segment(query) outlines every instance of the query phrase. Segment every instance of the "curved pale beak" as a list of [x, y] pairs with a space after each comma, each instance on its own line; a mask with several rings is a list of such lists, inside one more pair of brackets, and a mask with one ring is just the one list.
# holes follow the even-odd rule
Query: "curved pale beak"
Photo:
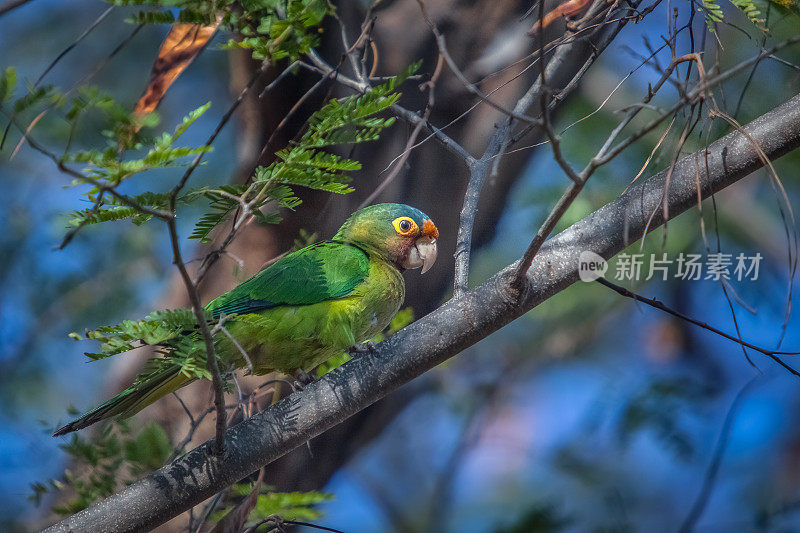
[[437, 229], [433, 222], [426, 219], [423, 225], [423, 230], [421, 234], [416, 240], [414, 246], [409, 252], [408, 256], [403, 264], [404, 268], [411, 269], [422, 267], [422, 274], [426, 273], [433, 265], [437, 257], [437, 246], [436, 241], [439, 234]]

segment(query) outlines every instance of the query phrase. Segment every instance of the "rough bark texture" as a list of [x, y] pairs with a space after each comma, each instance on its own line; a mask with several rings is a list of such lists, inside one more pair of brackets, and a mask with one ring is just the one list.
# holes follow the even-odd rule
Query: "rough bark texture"
[[375, 352], [360, 356], [270, 408], [228, 430], [226, 454], [222, 459], [209, 454], [209, 442], [111, 497], [51, 527], [48, 531], [131, 531], [154, 527], [324, 432], [371, 405], [404, 384], [480, 340], [578, 280], [578, 257], [583, 250], [591, 250], [608, 259], [641, 237], [647, 224], [651, 229], [663, 224], [661, 204], [666, 196], [671, 214], [676, 215], [696, 205], [698, 187], [704, 199], [765, 165], [754, 142], [773, 160], [800, 145], [800, 95], [744, 127], [750, 137], [736, 131], [677, 163], [665, 192], [666, 172], [633, 185], [624, 194], [545, 243], [527, 273], [526, 284], [521, 294], [515, 294], [508, 284], [517, 268], [514, 263], [460, 298], [453, 299], [381, 344]]

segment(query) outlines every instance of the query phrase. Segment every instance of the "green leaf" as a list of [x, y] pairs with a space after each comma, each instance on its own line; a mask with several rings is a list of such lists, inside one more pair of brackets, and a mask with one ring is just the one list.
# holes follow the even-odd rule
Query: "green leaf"
[[12, 67], [7, 67], [0, 75], [0, 104], [10, 101], [14, 97], [17, 81], [17, 77], [16, 70]]
[[163, 428], [157, 424], [151, 423], [144, 428], [135, 439], [126, 441], [123, 446], [125, 459], [135, 465], [137, 470], [143, 473], [158, 469], [165, 463], [172, 453], [172, 446], [169, 438]]
[[[135, 225], [140, 225], [149, 220], [150, 216], [142, 213], [136, 209], [125, 205], [120, 205], [120, 200], [113, 197], [96, 209], [92, 208], [72, 212], [72, 217], [68, 222], [68, 227], [75, 227], [117, 220], [130, 219]], [[130, 197], [134, 202], [144, 207], [163, 209], [167, 207], [170, 194], [147, 192]], [[115, 207], [103, 208], [102, 205], [115, 205]]]
[[271, 515], [278, 515], [288, 520], [313, 520], [321, 517], [323, 513], [313, 508], [313, 505], [333, 500], [333, 494], [317, 491], [310, 491], [306, 492], [270, 492], [258, 496], [256, 506], [251, 515], [251, 520], [261, 520]]
[[185, 332], [192, 332], [196, 327], [196, 320], [191, 309], [176, 309], [159, 311], [152, 313], [144, 319], [136, 321], [127, 320], [115, 325], [101, 327], [94, 330], [87, 331], [84, 336], [72, 334], [73, 338], [97, 340], [100, 344], [100, 353], [86, 353], [91, 360], [100, 359], [128, 351], [140, 345], [166, 345], [180, 343], [184, 337], [188, 337]]
[[211, 101], [197, 108], [189, 113], [176, 128], [173, 137], [173, 141], [178, 139], [190, 126], [208, 110], [211, 105]]

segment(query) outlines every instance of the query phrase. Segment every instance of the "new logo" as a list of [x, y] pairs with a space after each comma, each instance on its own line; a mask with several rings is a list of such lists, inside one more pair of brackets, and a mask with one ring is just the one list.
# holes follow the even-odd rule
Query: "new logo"
[[589, 250], [581, 251], [579, 258], [579, 265], [578, 270], [580, 279], [585, 282], [592, 282], [599, 278], [604, 276], [608, 268], [608, 264], [605, 259], [598, 254]]

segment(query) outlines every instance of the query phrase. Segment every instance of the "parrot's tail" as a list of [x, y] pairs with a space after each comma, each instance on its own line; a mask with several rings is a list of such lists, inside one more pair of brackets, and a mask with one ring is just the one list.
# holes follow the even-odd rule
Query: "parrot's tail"
[[69, 423], [57, 430], [52, 436], [58, 436], [82, 429], [102, 420], [117, 416], [126, 418], [131, 416], [162, 397], [189, 383], [192, 379], [181, 373], [179, 365], [168, 365], [138, 379], [136, 383], [116, 396], [91, 411], [80, 418]]

